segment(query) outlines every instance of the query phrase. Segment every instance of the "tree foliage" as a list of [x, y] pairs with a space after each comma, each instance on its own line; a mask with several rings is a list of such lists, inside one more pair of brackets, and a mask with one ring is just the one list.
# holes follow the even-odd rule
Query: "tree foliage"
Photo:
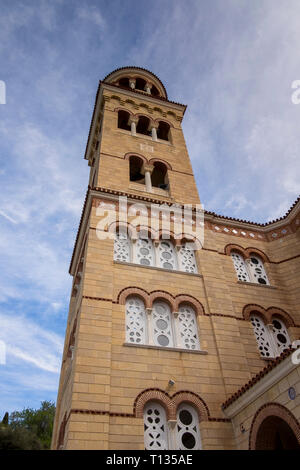
[[55, 406], [53, 402], [47, 401], [42, 401], [40, 409], [25, 408], [21, 411], [13, 411], [8, 418], [6, 413], [0, 426], [0, 449], [6, 450], [15, 449], [30, 449], [37, 450], [50, 448], [55, 410]]

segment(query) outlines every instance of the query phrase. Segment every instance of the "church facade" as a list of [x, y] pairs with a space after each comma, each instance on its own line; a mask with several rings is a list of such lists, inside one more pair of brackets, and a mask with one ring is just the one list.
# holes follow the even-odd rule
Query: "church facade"
[[263, 224], [229, 218], [202, 209], [181, 126], [186, 106], [169, 100], [166, 89], [158, 77], [147, 70], [136, 67], [125, 67], [114, 71], [99, 83], [85, 155], [90, 167], [90, 178], [70, 266], [73, 281], [62, 362], [52, 443], [52, 449], [146, 449], [150, 450], [293, 449], [300, 445], [300, 344], [300, 253], [300, 199], [282, 219]]

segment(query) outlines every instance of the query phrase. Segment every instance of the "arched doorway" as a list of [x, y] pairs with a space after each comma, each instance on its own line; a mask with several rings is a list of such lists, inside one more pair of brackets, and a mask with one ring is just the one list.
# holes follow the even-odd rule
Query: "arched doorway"
[[269, 416], [261, 424], [257, 434], [256, 439], [255, 450], [287, 450], [300, 449], [298, 441], [292, 429], [283, 419], [276, 416]]
[[270, 403], [261, 407], [257, 412], [254, 417], [251, 428], [249, 442], [249, 449], [256, 450], [300, 450], [300, 427], [299, 423], [293, 414], [286, 408], [282, 405], [275, 403]]

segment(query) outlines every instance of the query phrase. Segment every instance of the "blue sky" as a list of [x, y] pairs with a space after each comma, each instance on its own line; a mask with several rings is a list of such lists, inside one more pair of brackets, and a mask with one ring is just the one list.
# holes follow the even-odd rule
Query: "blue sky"
[[41, 400], [56, 398], [71, 282], [68, 269], [88, 180], [88, 165], [83, 158], [98, 81], [117, 68], [128, 65], [140, 66], [153, 71], [165, 83], [170, 99], [188, 105], [183, 125], [187, 145], [192, 162], [202, 203], [206, 209], [228, 216], [263, 222], [282, 216], [298, 196], [300, 177], [300, 105], [291, 103], [292, 81], [299, 79], [300, 5], [299, 0], [210, 0], [97, 1], [93, 0], [2, 0], [0, 22], [0, 79], [6, 83], [6, 105], [0, 104], [0, 259], [0, 339], [6, 343], [6, 364], [0, 364], [0, 414], [27, 406], [38, 407]]

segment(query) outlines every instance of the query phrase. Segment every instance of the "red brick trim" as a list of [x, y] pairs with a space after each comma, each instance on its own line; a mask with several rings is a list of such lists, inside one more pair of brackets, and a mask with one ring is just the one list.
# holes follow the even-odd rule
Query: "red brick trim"
[[150, 301], [148, 292], [141, 288], [135, 286], [131, 286], [131, 287], [124, 288], [123, 290], [119, 292], [117, 299], [117, 303], [124, 305], [126, 301], [127, 297], [132, 296], [130, 295], [135, 295], [139, 297], [144, 301], [145, 305], [146, 308], [150, 308]]
[[175, 297], [175, 311], [178, 311], [180, 304], [186, 303], [191, 304], [193, 308], [194, 307], [196, 315], [205, 315], [204, 307], [203, 306], [197, 299], [192, 296], [188, 295], [180, 294]]
[[264, 420], [269, 417], [273, 416], [278, 417], [285, 421], [289, 426], [292, 430], [296, 437], [300, 447], [300, 426], [299, 422], [291, 412], [287, 408], [280, 404], [275, 402], [271, 402], [265, 404], [259, 408], [255, 414], [251, 425], [249, 439], [249, 450], [257, 450], [257, 438], [259, 429]]
[[173, 395], [172, 400], [174, 403], [176, 411], [178, 407], [182, 402], [187, 402], [194, 406], [196, 409], [199, 417], [199, 421], [207, 421], [209, 418], [209, 411], [208, 407], [202, 398], [197, 395], [196, 393], [188, 391], [179, 391]]
[[245, 257], [246, 259], [250, 258], [252, 253], [258, 255], [263, 261], [264, 262], [269, 262], [269, 258], [268, 257], [264, 252], [257, 248], [251, 247], [249, 247], [245, 249]]
[[155, 162], [159, 162], [164, 164], [168, 169], [168, 170], [172, 170], [172, 168], [170, 164], [171, 163], [166, 162], [166, 161], [159, 158], [155, 158], [155, 157], [149, 160], [149, 164], [153, 165]]
[[205, 311], [203, 305], [194, 297], [190, 295], [186, 294], [179, 294], [174, 297], [169, 293], [165, 291], [160, 290], [156, 290], [149, 293], [145, 290], [136, 286], [131, 286], [121, 290], [117, 297], [116, 303], [122, 304], [124, 305], [128, 296], [133, 295], [137, 295], [143, 299], [145, 303], [146, 308], [152, 308], [153, 302], [159, 299], [163, 299], [169, 303], [172, 312], [177, 312], [180, 304], [183, 303], [187, 303], [191, 304], [194, 308], [197, 315], [205, 315]]
[[291, 316], [287, 312], [280, 308], [272, 306], [266, 309], [260, 305], [254, 304], [249, 304], [244, 307], [242, 312], [243, 316], [246, 321], [250, 321], [250, 315], [254, 312], [258, 312], [263, 318], [266, 324], [271, 323], [274, 316], [280, 317], [284, 322], [287, 327], [296, 326]]
[[176, 420], [176, 412], [179, 405], [183, 402], [187, 402], [191, 404], [196, 408], [199, 417], [199, 421], [207, 421], [209, 418], [209, 410], [203, 399], [193, 392], [185, 391], [180, 391], [171, 396], [166, 392], [157, 388], [150, 388], [142, 391], [135, 399], [133, 409], [133, 414], [138, 418], [143, 418], [143, 410], [146, 403], [153, 400], [155, 401], [159, 401], [166, 410], [167, 420]]
[[124, 111], [131, 115], [133, 115], [132, 111], [131, 111], [128, 109], [124, 107], [115, 107], [113, 111], [115, 112]]
[[263, 261], [264, 262], [269, 262], [269, 259], [267, 255], [262, 251], [254, 247], [251, 247], [245, 248], [237, 244], [227, 244], [224, 249], [224, 253], [227, 255], [230, 255], [232, 251], [237, 251], [246, 259], [250, 258], [251, 254], [252, 253], [258, 255]]
[[174, 125], [168, 120], [164, 118], [160, 118], [160, 117], [156, 119], [155, 118], [154, 123], [156, 123], [163, 122], [168, 124], [170, 127], [174, 128]]
[[134, 152], [129, 152], [125, 154], [123, 158], [124, 160], [128, 160], [131, 158], [129, 157], [135, 156], [141, 158], [144, 162], [148, 164], [149, 163], [147, 158], [144, 156], [138, 153]]

